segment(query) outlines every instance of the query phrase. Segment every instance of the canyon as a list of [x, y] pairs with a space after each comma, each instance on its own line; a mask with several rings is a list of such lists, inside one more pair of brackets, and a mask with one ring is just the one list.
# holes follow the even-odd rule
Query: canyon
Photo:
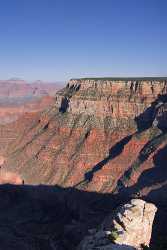
[[[166, 140], [165, 123], [166, 111], [161, 112], [163, 106], [166, 101], [167, 85], [166, 79], [131, 79], [96, 80], [86, 79], [70, 80], [65, 88], [57, 92], [54, 103], [48, 110], [39, 113], [30, 120], [28, 126], [26, 116], [15, 122], [12, 126], [17, 128], [15, 134], [19, 133], [16, 140], [9, 144], [4, 155], [6, 160], [3, 167], [4, 171], [14, 172], [16, 174], [28, 184], [57, 184], [67, 187], [77, 187], [84, 190], [104, 192], [110, 192], [115, 190], [126, 172], [133, 169], [133, 173], [128, 173], [129, 179], [127, 184], [123, 183], [131, 189], [144, 173], [157, 171], [164, 166], [155, 167], [160, 154], [164, 158], [164, 153]], [[141, 185], [141, 190], [145, 195], [152, 187], [152, 183], [145, 184]], [[160, 184], [158, 179], [153, 182], [154, 188]], [[5, 133], [5, 129], [7, 130], [9, 126], [1, 127], [1, 133]], [[159, 176], [160, 180], [165, 185], [165, 178]], [[19, 132], [23, 130], [23, 134]]]
[[[67, 196], [76, 193], [67, 203], [71, 210], [74, 206], [75, 212], [84, 210], [88, 212], [85, 216], [89, 219], [89, 211], [96, 211], [91, 220], [90, 226], [97, 226], [112, 209], [132, 198], [139, 198], [155, 204], [158, 209], [155, 220], [157, 229], [153, 229], [154, 236], [159, 234], [166, 235], [167, 228], [162, 221], [166, 218], [167, 186], [167, 173], [166, 164], [167, 156], [166, 152], [167, 148], [167, 78], [84, 78], [70, 80], [64, 88], [57, 91], [50, 106], [37, 112], [27, 112], [14, 122], [0, 126], [0, 136], [1, 140], [0, 151], [0, 183], [23, 184], [22, 188], [33, 188], [35, 184], [40, 190], [43, 186], [51, 188], [58, 184], [61, 195], [67, 192]], [[86, 201], [79, 203], [76, 208], [75, 201], [79, 196], [86, 197]], [[83, 228], [77, 244], [87, 234]], [[79, 221], [79, 227], [86, 226]], [[96, 220], [98, 216], [98, 221], [93, 224], [92, 220]], [[88, 210], [89, 204], [92, 209]], [[81, 218], [84, 215], [77, 215]]]

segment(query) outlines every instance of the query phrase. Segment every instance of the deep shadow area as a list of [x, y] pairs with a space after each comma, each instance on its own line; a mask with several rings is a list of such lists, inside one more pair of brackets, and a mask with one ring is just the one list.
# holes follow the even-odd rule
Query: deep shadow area
[[[167, 249], [167, 222], [166, 224], [167, 212], [167, 185], [165, 185], [155, 190], [153, 190], [148, 194], [148, 198], [149, 200], [151, 199], [159, 201], [158, 210], [155, 217], [153, 226], [152, 231], [151, 245], [153, 248], [154, 250], [154, 246], [160, 245], [159, 244], [159, 242], [163, 242], [163, 246], [164, 244], [166, 247], [162, 248], [161, 246], [161, 249]], [[159, 248], [157, 247], [156, 249], [158, 250]]]
[[73, 85], [69, 86], [69, 84], [66, 85], [68, 86], [58, 91], [60, 92], [57, 92], [61, 95], [63, 95], [60, 106], [59, 111], [59, 112], [64, 113], [66, 112], [69, 106], [70, 99], [78, 90], [79, 92], [80, 86], [80, 84]]
[[67, 97], [63, 97], [65, 98], [62, 98], [61, 105], [59, 109], [59, 112], [64, 113], [66, 112], [69, 106], [69, 99]]
[[61, 250], [68, 250], [75, 249], [84, 236], [88, 234], [88, 230], [99, 225], [107, 214], [111, 213], [112, 210], [120, 204], [120, 200], [116, 197], [113, 197], [109, 194], [102, 194], [86, 192], [71, 188], [62, 188], [58, 186], [45, 186], [41, 185], [37, 186], [32, 186], [24, 185], [20, 186], [10, 185], [0, 185], [0, 249], [5, 250], [21, 250], [25, 249], [38, 250], [50, 250], [54, 249]]
[[[105, 217], [111, 213], [117, 207], [130, 199], [130, 196], [121, 195], [105, 194], [81, 191], [74, 188], [62, 188], [58, 186], [45, 186], [41, 185], [37, 186], [20, 185], [22, 186], [8, 185], [0, 185], [0, 241], [1, 239], [0, 249], [4, 250], [21, 250], [25, 249], [38, 250], [50, 250], [54, 249], [61, 250], [70, 250], [75, 249], [84, 236], [88, 234], [88, 229], [96, 227], [103, 221]], [[160, 226], [162, 218], [159, 214], [166, 216], [167, 212], [164, 208], [159, 200], [155, 202], [153, 194], [144, 198], [147, 200], [153, 202], [159, 207], [159, 213], [156, 222], [160, 233]], [[157, 229], [155, 226], [155, 233], [157, 233]], [[161, 190], [157, 190], [157, 192], [161, 192]], [[161, 198], [160, 194], [157, 195]]]

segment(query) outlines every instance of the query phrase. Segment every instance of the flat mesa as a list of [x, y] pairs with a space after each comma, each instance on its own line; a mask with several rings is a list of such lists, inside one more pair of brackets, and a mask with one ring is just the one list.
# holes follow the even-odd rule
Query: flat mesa
[[106, 81], [104, 80], [115, 81], [166, 81], [167, 79], [167, 77], [88, 77], [84, 78], [75, 78], [71, 80], [97, 80], [95, 81], [101, 80]]

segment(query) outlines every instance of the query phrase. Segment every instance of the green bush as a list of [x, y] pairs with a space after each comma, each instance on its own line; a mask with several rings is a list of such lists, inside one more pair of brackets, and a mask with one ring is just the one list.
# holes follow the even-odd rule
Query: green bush
[[114, 229], [112, 230], [110, 235], [108, 235], [109, 241], [110, 239], [112, 243], [115, 243], [116, 239], [118, 238], [119, 234], [117, 230], [118, 229]]

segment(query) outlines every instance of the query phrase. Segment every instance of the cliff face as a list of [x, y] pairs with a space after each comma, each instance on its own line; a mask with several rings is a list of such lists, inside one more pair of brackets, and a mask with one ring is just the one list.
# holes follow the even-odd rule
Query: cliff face
[[[56, 101], [56, 106], [62, 108], [62, 110], [69, 112], [74, 115], [89, 115], [105, 121], [106, 126], [106, 120], [110, 122], [112, 128], [121, 128], [125, 129], [130, 126], [133, 128], [136, 126], [135, 117], [137, 117], [141, 114], [157, 99], [159, 95], [165, 95], [167, 92], [167, 85], [165, 80], [121, 80], [79, 80], [71, 80], [68, 84], [65, 90], [59, 92]], [[145, 121], [150, 119], [149, 115], [146, 114], [143, 118]]]
[[[3, 165], [1, 173], [3, 176], [3, 171], [17, 174], [22, 181], [24, 179], [25, 183], [36, 184], [40, 183], [51, 184], [57, 183], [62, 186], [74, 186], [81, 189], [104, 192], [118, 191], [125, 187], [128, 193], [133, 193], [139, 191], [143, 194], [148, 194], [153, 189], [165, 184], [167, 175], [163, 161], [166, 161], [166, 131], [164, 126], [166, 119], [166, 111], [165, 107], [167, 91], [167, 79], [79, 79], [77, 80], [71, 80], [66, 87], [57, 93], [55, 103], [53, 107], [32, 119], [32, 124], [25, 127], [24, 122], [15, 123], [15, 126], [23, 128], [17, 139], [12, 142], [2, 156], [6, 159]], [[152, 168], [159, 165], [159, 168]]]
[[68, 111], [74, 114], [86, 113], [86, 114], [98, 116], [109, 116], [113, 119], [129, 118], [133, 118], [137, 116], [143, 112], [158, 96], [166, 93], [167, 89], [166, 81], [159, 81], [157, 80], [153, 81], [143, 80], [145, 81], [131, 80], [127, 81], [113, 80], [71, 80], [67, 86], [66, 90], [76, 91], [75, 95], [71, 97], [67, 110]]

